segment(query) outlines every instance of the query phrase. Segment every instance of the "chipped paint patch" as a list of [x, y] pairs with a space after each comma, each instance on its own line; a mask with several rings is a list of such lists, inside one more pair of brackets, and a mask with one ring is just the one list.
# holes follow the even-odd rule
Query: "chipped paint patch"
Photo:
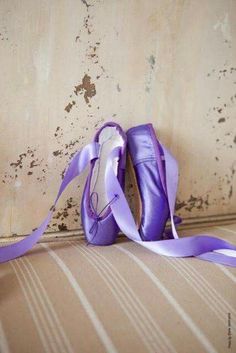
[[82, 83], [76, 86], [75, 87], [74, 93], [77, 95], [79, 94], [83, 94], [86, 104], [89, 104], [91, 98], [96, 95], [96, 91], [95, 84], [93, 83], [91, 83], [91, 77], [87, 74], [85, 74], [82, 80]]
[[0, 40], [2, 41], [6, 41], [4, 40], [8, 41], [8, 37], [5, 37], [1, 32], [0, 35]]
[[153, 70], [155, 66], [156, 60], [154, 56], [155, 55], [150, 55], [150, 58], [149, 56], [148, 61], [152, 70]]
[[70, 112], [72, 108], [75, 104], [75, 101], [71, 101], [73, 102], [68, 103], [64, 110], [68, 113]]
[[87, 8], [88, 9], [91, 5], [90, 6], [86, 0], [81, 0], [81, 1]]
[[232, 197], [233, 193], [233, 187], [231, 184], [229, 191], [228, 198], [230, 199]]
[[78, 210], [78, 203], [71, 197], [65, 201], [65, 206], [56, 211], [56, 209], [53, 205], [50, 209], [57, 212], [52, 216], [52, 221], [49, 226], [50, 230], [58, 231], [63, 231], [68, 230], [68, 227], [67, 222], [69, 217], [71, 221], [76, 224], [79, 221], [80, 213]]
[[[233, 86], [236, 72], [236, 68], [233, 62], [229, 63], [230, 62], [225, 61], [223, 65], [219, 68], [212, 69], [207, 73], [207, 77], [211, 78], [214, 82], [218, 79], [220, 81], [218, 86], [217, 95], [215, 98], [215, 105], [209, 108], [206, 114], [206, 119], [212, 123], [212, 129], [214, 129], [214, 134], [217, 133], [218, 135], [215, 140], [217, 144], [216, 149], [222, 153], [226, 149], [233, 149], [234, 140], [234, 136], [233, 131], [229, 132], [229, 129], [232, 123], [233, 115], [232, 117], [232, 112], [235, 108], [236, 98], [236, 93], [232, 90], [235, 90]], [[220, 130], [217, 124], [220, 124]], [[222, 138], [223, 135], [228, 138]], [[218, 161], [219, 159], [214, 158]]]
[[121, 92], [121, 89], [118, 83], [116, 86], [118, 92]]
[[99, 61], [97, 60], [99, 59], [98, 54], [98, 50], [100, 43], [100, 41], [98, 41], [93, 45], [89, 45], [89, 46], [86, 51], [86, 55], [87, 59], [91, 61], [94, 64], [98, 64]]
[[226, 119], [224, 118], [220, 118], [219, 120], [218, 118], [218, 123], [222, 123], [226, 121]]
[[153, 80], [153, 72], [155, 68], [156, 64], [156, 59], [152, 53], [148, 58], [147, 60], [149, 64], [149, 72], [147, 76], [145, 91], [148, 93], [149, 93], [151, 89], [151, 85]]
[[89, 36], [92, 32], [92, 26], [90, 18], [90, 17], [89, 13], [84, 19], [84, 27], [87, 31], [87, 33]]
[[[23, 174], [30, 176], [33, 175], [32, 168], [37, 168], [38, 173], [40, 168], [42, 173], [45, 174], [48, 165], [44, 163], [43, 164], [44, 159], [40, 159], [35, 156], [36, 152], [37, 154], [37, 149], [28, 146], [26, 151], [18, 155], [17, 161], [11, 162], [9, 164], [12, 169], [4, 174], [2, 181], [4, 184], [8, 183], [12, 180], [17, 180], [20, 174], [21, 178]], [[45, 180], [45, 175], [43, 175], [41, 178], [37, 178], [38, 181], [42, 181]], [[15, 187], [17, 187], [18, 183], [17, 185], [15, 181]]]
[[53, 155], [56, 156], [58, 156], [62, 154], [62, 150], [55, 150], [57, 151], [53, 151]]
[[176, 201], [176, 210], [179, 210], [183, 208], [187, 211], [190, 212], [195, 209], [200, 210], [204, 210], [208, 208], [209, 204], [209, 195], [203, 196], [195, 196], [191, 194], [188, 200], [184, 201], [180, 201], [178, 198]]

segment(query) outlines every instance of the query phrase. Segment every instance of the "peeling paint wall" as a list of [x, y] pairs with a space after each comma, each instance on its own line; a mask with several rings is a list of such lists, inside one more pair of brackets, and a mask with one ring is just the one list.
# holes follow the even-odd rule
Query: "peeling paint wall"
[[[91, 139], [95, 132], [105, 121], [114, 120], [125, 128], [152, 121], [161, 140], [173, 151], [180, 163], [180, 181], [177, 205], [178, 214], [187, 219], [193, 219], [215, 216], [219, 218], [229, 214], [236, 215], [236, 188], [235, 184], [236, 152], [236, 2], [216, 0], [185, 1], [153, 0], [132, 1], [66, 0], [60, 1], [4, 0], [0, 2], [0, 46], [1, 74], [0, 97], [1, 103], [0, 146], [1, 150], [0, 167], [0, 220], [0, 236], [26, 234], [39, 224], [49, 209], [56, 194], [66, 164], [77, 150]], [[70, 186], [57, 208], [49, 230], [54, 231], [80, 228], [80, 201], [85, 175], [78, 182]], [[128, 180], [129, 195], [133, 192], [132, 185]]]

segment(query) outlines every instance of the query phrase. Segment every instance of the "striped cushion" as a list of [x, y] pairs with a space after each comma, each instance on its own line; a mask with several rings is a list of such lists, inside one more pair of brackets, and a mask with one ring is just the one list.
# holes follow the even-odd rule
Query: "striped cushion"
[[[92, 353], [106, 352], [139, 353], [177, 352], [181, 353], [226, 352], [229, 345], [231, 353], [236, 351], [236, 298], [235, 293], [236, 269], [201, 261], [193, 258], [185, 259], [175, 259], [158, 256], [123, 237], [116, 245], [105, 247], [86, 246], [85, 241], [81, 239], [70, 241], [50, 242], [39, 244], [26, 256], [5, 264], [1, 265], [0, 284], [0, 352], [24, 353], [28, 352], [39, 353], [45, 352]], [[232, 242], [236, 235], [236, 225], [210, 228], [211, 233], [222, 237]], [[185, 230], [184, 235], [194, 233]]]

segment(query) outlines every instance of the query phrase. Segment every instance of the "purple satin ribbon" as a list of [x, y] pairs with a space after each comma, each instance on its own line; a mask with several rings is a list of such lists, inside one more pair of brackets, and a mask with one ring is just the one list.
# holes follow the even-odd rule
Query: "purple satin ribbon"
[[[154, 241], [143, 241], [140, 236], [130, 209], [125, 196], [121, 187], [113, 170], [112, 163], [114, 159], [119, 158], [120, 152], [120, 148], [115, 148], [110, 155], [106, 166], [105, 177], [105, 182], [108, 199], [112, 199], [116, 193], [119, 197], [115, 203], [111, 204], [113, 215], [121, 231], [130, 239], [156, 253], [160, 255], [175, 257], [188, 257], [193, 256], [204, 260], [231, 266], [236, 267], [236, 246], [233, 245], [221, 239], [215, 237], [202, 234], [187, 237], [183, 238], [179, 238], [175, 225], [174, 218], [174, 212], [178, 181], [178, 166], [176, 160], [164, 146], [162, 146], [165, 159], [165, 174], [167, 198], [169, 203], [170, 213], [172, 232], [174, 239]], [[233, 256], [228, 256], [226, 252], [231, 250]], [[216, 253], [218, 249], [220, 252]]]
[[99, 154], [99, 144], [95, 142], [87, 145], [79, 152], [74, 156], [70, 163], [60, 187], [56, 198], [53, 206], [45, 219], [39, 227], [29, 235], [22, 240], [16, 243], [1, 247], [0, 248], [0, 263], [5, 262], [20, 256], [24, 254], [34, 246], [45, 231], [51, 219], [53, 212], [54, 207], [55, 207], [58, 200], [65, 189], [70, 182], [76, 177], [80, 175], [92, 159], [98, 158]]
[[[113, 168], [113, 160], [120, 157], [120, 148], [114, 148], [108, 159], [105, 172], [105, 183], [108, 200], [113, 200], [116, 196], [116, 202], [109, 202], [111, 208], [115, 219], [122, 232], [130, 239], [156, 253], [162, 255], [176, 257], [185, 257], [194, 256], [201, 259], [230, 266], [236, 267], [236, 246], [218, 238], [206, 235], [199, 235], [183, 238], [179, 238], [175, 227], [174, 212], [178, 180], [178, 166], [176, 160], [164, 146], [161, 146], [164, 154], [165, 162], [165, 188], [170, 210], [170, 214], [173, 239], [157, 241], [142, 241], [123, 191], [115, 174]], [[0, 263], [8, 261], [22, 255], [32, 248], [45, 231], [51, 219], [54, 207], [63, 192], [67, 186], [75, 177], [79, 176], [92, 159], [99, 158], [99, 143], [93, 142], [85, 147], [73, 157], [62, 182], [54, 204], [46, 218], [38, 228], [22, 240], [16, 243], [0, 247]]]

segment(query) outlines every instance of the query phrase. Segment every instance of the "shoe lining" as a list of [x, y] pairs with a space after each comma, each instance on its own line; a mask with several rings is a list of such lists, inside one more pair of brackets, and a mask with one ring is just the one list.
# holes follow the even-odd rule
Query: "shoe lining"
[[[105, 170], [108, 157], [112, 150], [116, 147], [122, 147], [124, 143], [123, 139], [116, 127], [112, 126], [107, 126], [100, 132], [98, 141], [100, 145], [100, 157], [95, 163], [91, 180], [90, 196], [94, 192], [98, 194], [98, 202], [96, 210], [97, 214], [105, 207], [110, 200], [107, 199], [105, 188]], [[118, 166], [117, 161], [114, 160], [113, 165], [114, 171], [117, 176], [117, 170]]]

